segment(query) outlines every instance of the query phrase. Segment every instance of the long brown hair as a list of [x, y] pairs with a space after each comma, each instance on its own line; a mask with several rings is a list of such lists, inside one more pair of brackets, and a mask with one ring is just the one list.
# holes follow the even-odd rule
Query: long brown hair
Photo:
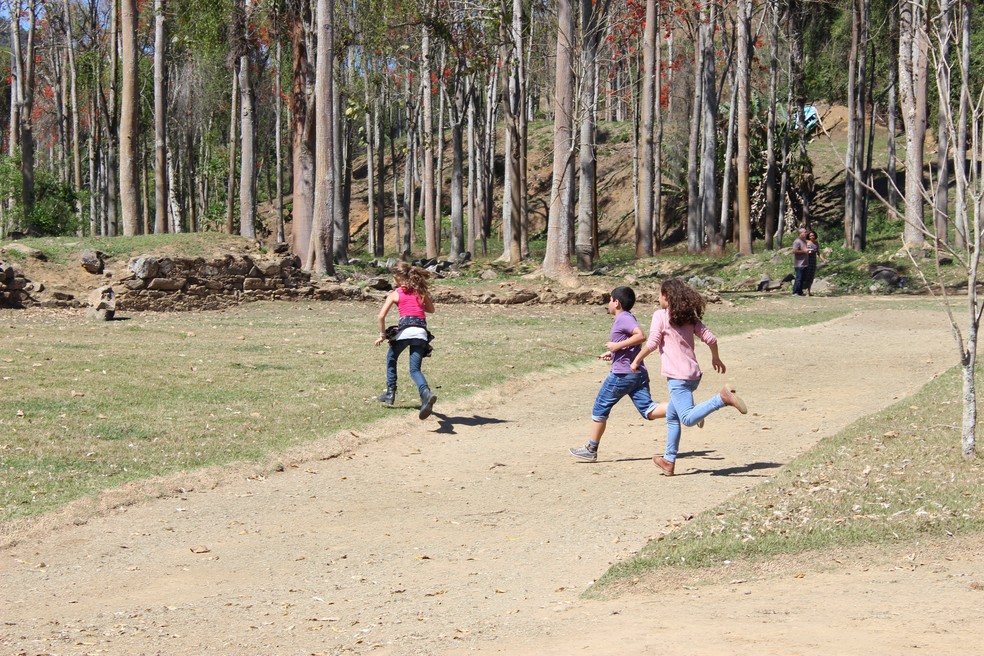
[[678, 326], [697, 323], [702, 319], [706, 304], [704, 297], [698, 292], [678, 278], [668, 278], [661, 284], [661, 293], [666, 297], [671, 324]]
[[423, 298], [428, 292], [428, 281], [431, 275], [428, 271], [401, 261], [391, 268], [391, 272], [397, 284], [417, 296]]

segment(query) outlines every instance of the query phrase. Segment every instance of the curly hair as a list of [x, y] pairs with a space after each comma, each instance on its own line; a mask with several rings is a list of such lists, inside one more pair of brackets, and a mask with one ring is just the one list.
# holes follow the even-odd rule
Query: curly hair
[[400, 261], [392, 268], [391, 272], [397, 284], [417, 296], [422, 297], [428, 293], [428, 281], [431, 276], [429, 272], [423, 269], [413, 266], [406, 262]]
[[706, 300], [701, 294], [678, 278], [670, 278], [663, 281], [660, 292], [667, 298], [668, 310], [671, 324], [679, 326], [696, 323], [702, 319], [706, 304]]

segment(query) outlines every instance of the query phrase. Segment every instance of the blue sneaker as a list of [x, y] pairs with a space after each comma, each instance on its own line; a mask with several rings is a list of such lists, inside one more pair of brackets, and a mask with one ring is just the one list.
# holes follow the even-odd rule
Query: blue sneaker
[[597, 459], [597, 450], [592, 450], [587, 446], [574, 448], [569, 449], [571, 455], [579, 459], [589, 462], [595, 462]]

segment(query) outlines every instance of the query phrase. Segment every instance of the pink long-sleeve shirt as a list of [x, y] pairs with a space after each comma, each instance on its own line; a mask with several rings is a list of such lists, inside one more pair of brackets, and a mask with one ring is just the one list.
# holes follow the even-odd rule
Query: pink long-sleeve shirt
[[647, 344], [648, 349], [652, 351], [658, 350], [661, 355], [661, 372], [664, 377], [680, 380], [697, 380], [702, 374], [695, 356], [694, 345], [695, 336], [709, 346], [717, 343], [717, 337], [701, 322], [677, 326], [671, 324], [667, 309], [660, 309], [654, 312]]

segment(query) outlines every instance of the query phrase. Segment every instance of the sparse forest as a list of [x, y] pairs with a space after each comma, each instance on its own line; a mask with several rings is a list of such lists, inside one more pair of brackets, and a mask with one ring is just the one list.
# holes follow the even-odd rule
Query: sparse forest
[[[597, 151], [600, 122], [624, 123], [633, 141], [632, 182], [635, 254], [650, 257], [669, 242], [684, 240], [690, 253], [774, 249], [793, 225], [811, 225], [816, 193], [807, 141], [821, 127], [809, 113], [818, 98], [848, 106], [849, 120], [841, 211], [845, 246], [863, 251], [872, 212], [904, 215], [907, 243], [919, 247], [928, 239], [963, 248], [970, 240], [980, 195], [975, 166], [953, 167], [953, 160], [976, 164], [982, 157], [971, 135], [981, 127], [982, 19], [970, 0], [750, 0], [690, 3], [650, 0], [530, 2], [267, 0], [2, 0], [7, 70], [0, 111], [9, 117], [0, 163], [1, 233], [123, 235], [212, 230], [289, 242], [309, 270], [325, 274], [357, 252], [414, 257], [500, 256], [512, 263], [542, 257], [543, 272], [554, 278], [593, 267], [599, 246]], [[529, 154], [530, 124], [553, 123], [552, 172], [549, 185], [531, 185]], [[887, 157], [873, 158], [874, 124], [888, 127]]]

